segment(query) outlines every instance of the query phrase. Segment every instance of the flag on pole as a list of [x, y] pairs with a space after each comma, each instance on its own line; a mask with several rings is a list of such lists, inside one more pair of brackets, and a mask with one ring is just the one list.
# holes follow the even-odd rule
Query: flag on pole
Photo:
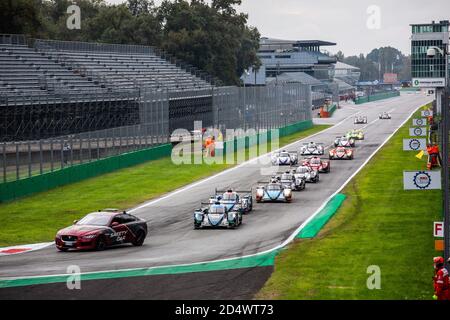
[[422, 149], [415, 157], [421, 160], [424, 155], [424, 151]]

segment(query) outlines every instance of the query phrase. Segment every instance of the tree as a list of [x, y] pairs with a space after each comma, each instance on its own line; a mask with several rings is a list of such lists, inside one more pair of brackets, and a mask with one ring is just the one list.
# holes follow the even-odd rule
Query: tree
[[154, 7], [154, 2], [150, 0], [128, 0], [128, 4], [127, 5], [129, 10], [133, 16], [138, 16], [144, 14], [146, 15], [151, 13]]
[[0, 3], [0, 33], [5, 34], [27, 34], [35, 36], [41, 31], [41, 21], [39, 13], [39, 8], [43, 1], [27, 0], [2, 0]]
[[188, 2], [183, 0], [177, 0], [173, 2], [164, 0], [158, 11], [163, 30], [162, 47], [175, 56], [219, 78], [226, 84], [239, 84], [242, 71], [252, 66], [259, 66], [260, 62], [257, 56], [257, 51], [259, 47], [259, 32], [254, 28], [247, 27], [247, 16], [243, 14], [237, 14], [232, 5], [239, 5], [242, 1], [230, 0], [212, 1], [211, 6], [200, 0]]
[[[36, 37], [60, 40], [100, 42], [156, 46], [161, 47], [177, 57], [217, 77], [227, 84], [239, 84], [242, 71], [252, 66], [257, 68], [260, 64], [257, 54], [260, 36], [258, 30], [247, 25], [248, 16], [237, 12], [235, 7], [241, 4], [241, 0], [214, 0], [209, 4], [203, 0], [164, 0], [159, 7], [155, 6], [153, 0], [130, 0], [118, 5], [112, 5], [102, 0], [2, 0], [0, 4], [0, 24], [2, 33], [23, 33]], [[69, 30], [66, 26], [68, 6], [75, 3], [80, 6], [82, 14], [82, 30]]]

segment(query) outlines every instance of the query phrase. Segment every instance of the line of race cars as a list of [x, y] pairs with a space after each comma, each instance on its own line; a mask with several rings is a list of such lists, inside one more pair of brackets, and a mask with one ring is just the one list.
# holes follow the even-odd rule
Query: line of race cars
[[[326, 149], [323, 144], [312, 142], [303, 144], [299, 151], [286, 151], [274, 152], [271, 156], [272, 166], [287, 169], [277, 173], [268, 181], [258, 182], [254, 195], [256, 203], [273, 202], [279, 202], [288, 203], [292, 202], [294, 192], [304, 191], [308, 183], [319, 183], [321, 174], [331, 172], [331, 160], [354, 160], [354, 150], [357, 140], [364, 140], [364, 132], [360, 129], [349, 130], [344, 136], [336, 137], [328, 153], [328, 159], [323, 158]], [[73, 225], [61, 230], [56, 234], [55, 244], [59, 251], [95, 249], [96, 250], [103, 250], [107, 247], [127, 243], [139, 246], [143, 244], [148, 233], [147, 222], [126, 212], [115, 209], [105, 209], [87, 215], [79, 221], [74, 221]], [[229, 188], [225, 190], [215, 190], [214, 194], [195, 211], [193, 216], [195, 229], [206, 228], [237, 228], [242, 224], [244, 215], [252, 212], [254, 204], [253, 190], [236, 190]], [[367, 117], [361, 116], [354, 119], [354, 124], [367, 124]], [[391, 119], [390, 114], [384, 113], [379, 115], [379, 119]], [[299, 153], [304, 158], [299, 160]]]

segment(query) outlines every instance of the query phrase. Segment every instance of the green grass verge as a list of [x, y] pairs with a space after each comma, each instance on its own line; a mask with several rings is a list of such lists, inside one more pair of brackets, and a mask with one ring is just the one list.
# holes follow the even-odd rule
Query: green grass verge
[[[429, 299], [433, 296], [431, 278], [433, 274], [432, 257], [438, 254], [434, 249], [434, 240], [432, 236], [432, 223], [441, 219], [442, 191], [403, 191], [403, 170], [426, 169], [426, 157], [421, 160], [415, 158], [415, 152], [402, 152], [402, 139], [408, 136], [409, 121], [380, 151], [343, 191], [348, 197], [335, 216], [314, 240], [296, 240], [290, 247], [279, 255], [276, 260], [274, 273], [255, 298], [262, 299]], [[367, 268], [372, 265], [381, 267], [381, 290], [368, 290], [366, 283], [368, 277]]]
[[[231, 165], [187, 165], [175, 166], [168, 157], [159, 160], [153, 161], [105, 175], [55, 189], [12, 202], [0, 205], [0, 246], [8, 246], [18, 244], [52, 241], [56, 231], [89, 212], [104, 208], [128, 208], [176, 189], [231, 167]], [[318, 125], [304, 131], [280, 138], [280, 146], [285, 145], [323, 130], [330, 126]]]

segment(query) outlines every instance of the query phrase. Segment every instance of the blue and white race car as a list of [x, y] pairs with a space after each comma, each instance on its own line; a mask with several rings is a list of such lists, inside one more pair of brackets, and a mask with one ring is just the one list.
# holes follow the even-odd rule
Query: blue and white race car
[[258, 203], [263, 202], [288, 202], [288, 203], [292, 201], [292, 189], [284, 186], [280, 183], [278, 179], [274, 178], [268, 183], [263, 183], [257, 187], [256, 192], [256, 200]]
[[214, 203], [218, 202], [225, 205], [229, 211], [231, 210], [240, 211], [243, 213], [249, 213], [253, 208], [253, 202], [252, 191], [235, 191], [231, 189], [224, 191], [215, 189], [215, 195], [210, 198], [209, 202]]
[[312, 142], [303, 144], [300, 150], [300, 154], [303, 156], [314, 155], [324, 155], [324, 149], [323, 144], [315, 143], [316, 142]]
[[352, 138], [348, 138], [347, 136], [343, 136], [341, 137], [337, 137], [334, 142], [334, 146], [337, 147], [355, 147], [355, 140]]
[[290, 166], [298, 164], [298, 156], [297, 152], [290, 152], [283, 150], [284, 151], [274, 153], [272, 156], [272, 165], [285, 166]]
[[230, 228], [234, 229], [242, 224], [242, 219], [243, 215], [240, 210], [228, 210], [227, 205], [218, 202], [214, 203], [203, 204], [206, 205], [200, 209], [199, 209], [194, 212], [194, 228], [197, 229], [210, 227], [211, 228]]

